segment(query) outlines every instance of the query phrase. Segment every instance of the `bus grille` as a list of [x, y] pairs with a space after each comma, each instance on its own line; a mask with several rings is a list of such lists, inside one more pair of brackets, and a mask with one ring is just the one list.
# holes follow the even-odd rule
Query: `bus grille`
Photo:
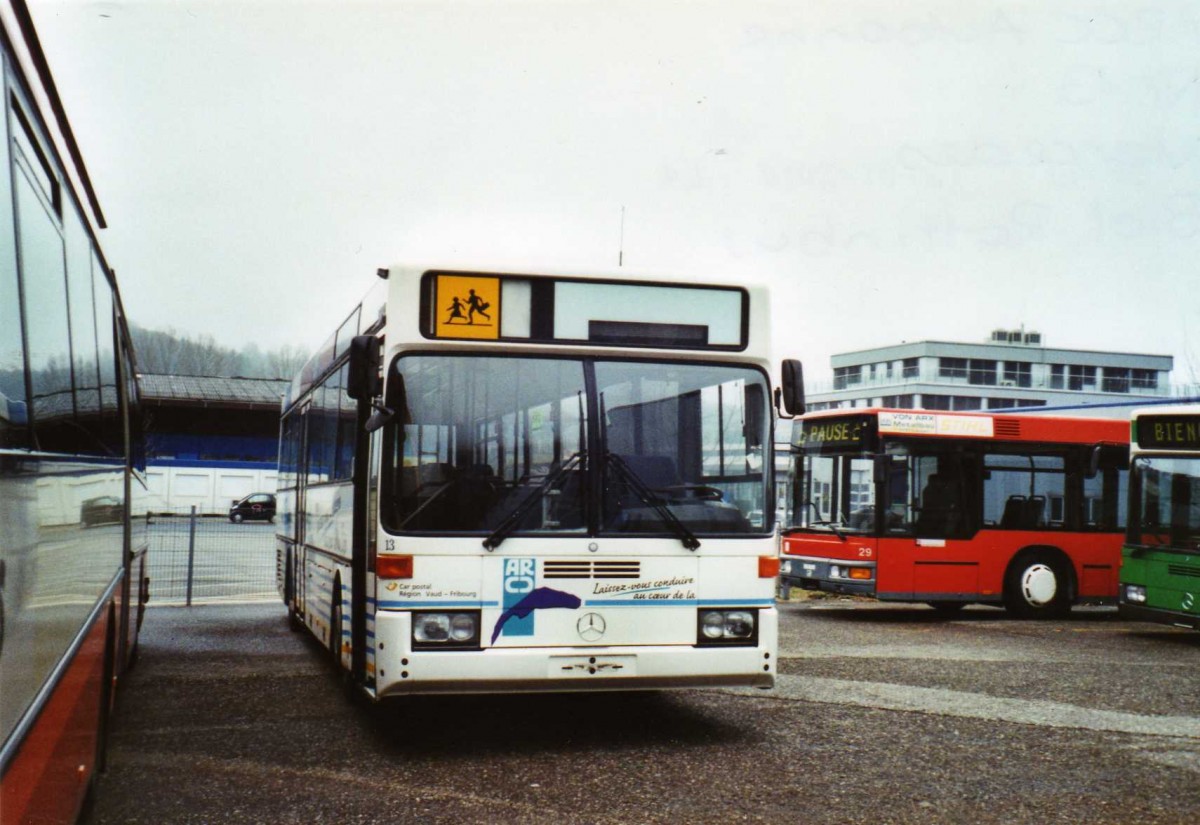
[[584, 560], [545, 561], [543, 569], [543, 577], [549, 579], [635, 579], [640, 577], [640, 561], [634, 560]]
[[998, 418], [994, 420], [996, 437], [1018, 438], [1021, 434], [1021, 422], [1011, 418]]
[[1168, 571], [1170, 575], [1182, 576], [1200, 578], [1200, 568], [1176, 564], [1168, 565]]

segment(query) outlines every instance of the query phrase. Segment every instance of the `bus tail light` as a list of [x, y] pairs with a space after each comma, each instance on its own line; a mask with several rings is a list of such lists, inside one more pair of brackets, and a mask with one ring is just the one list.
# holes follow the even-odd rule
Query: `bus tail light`
[[774, 578], [779, 575], [780, 569], [780, 559], [776, 556], [760, 556], [758, 560], [758, 574], [759, 578]]
[[411, 579], [413, 575], [413, 555], [379, 555], [376, 559], [376, 575], [383, 579]]

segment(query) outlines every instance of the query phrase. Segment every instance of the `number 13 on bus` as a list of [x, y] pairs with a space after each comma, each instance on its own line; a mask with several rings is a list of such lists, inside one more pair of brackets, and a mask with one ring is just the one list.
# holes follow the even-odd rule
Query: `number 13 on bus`
[[[394, 267], [303, 370], [284, 402], [281, 435], [277, 582], [294, 627], [314, 633], [355, 688], [374, 698], [405, 694], [773, 685], [776, 671], [775, 579], [778, 571], [773, 504], [772, 406], [767, 299], [761, 288], [610, 276], [501, 274], [474, 268]], [[789, 360], [779, 398], [788, 415], [803, 411], [801, 365]]]

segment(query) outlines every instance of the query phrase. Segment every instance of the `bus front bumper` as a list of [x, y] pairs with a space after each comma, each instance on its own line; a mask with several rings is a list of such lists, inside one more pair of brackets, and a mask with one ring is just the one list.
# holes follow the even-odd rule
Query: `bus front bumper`
[[720, 687], [774, 687], [776, 671], [777, 612], [773, 609], [759, 611], [758, 645], [732, 646], [673, 645], [494, 648], [472, 651], [410, 650], [411, 621], [408, 612], [379, 611], [376, 615], [375, 698], [419, 694], [517, 693]]
[[[860, 563], [810, 557], [792, 557], [782, 556], [781, 561], [780, 580], [787, 586], [838, 594], [876, 596], [875, 563]], [[856, 575], [869, 575], [869, 578], [854, 578], [852, 571], [868, 571]]]
[[1123, 597], [1118, 603], [1118, 614], [1123, 619], [1133, 621], [1167, 624], [1196, 630], [1200, 630], [1200, 615], [1192, 614], [1179, 611], [1155, 608], [1132, 604], [1124, 601]]

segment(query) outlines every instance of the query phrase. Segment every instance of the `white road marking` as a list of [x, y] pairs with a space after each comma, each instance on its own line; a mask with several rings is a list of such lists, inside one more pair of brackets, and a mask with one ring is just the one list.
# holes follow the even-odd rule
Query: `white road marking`
[[736, 692], [761, 697], [766, 696], [895, 711], [905, 711], [1058, 728], [1065, 728], [1200, 740], [1200, 718], [1184, 716], [1152, 716], [1123, 712], [1092, 709], [1064, 703], [996, 697], [977, 693], [885, 683], [856, 681], [781, 674], [777, 676], [775, 691], [768, 695], [751, 688]]

